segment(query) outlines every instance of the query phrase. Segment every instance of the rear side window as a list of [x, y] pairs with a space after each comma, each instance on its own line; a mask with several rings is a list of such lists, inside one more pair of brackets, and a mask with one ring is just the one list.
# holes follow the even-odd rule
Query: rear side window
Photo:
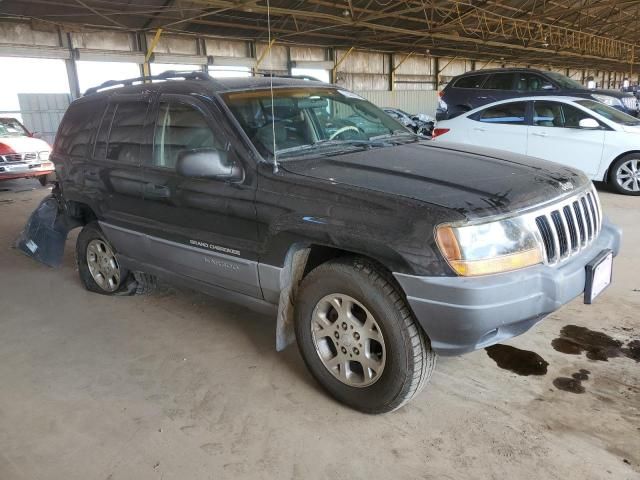
[[496, 73], [491, 75], [484, 85], [482, 89], [501, 90], [511, 90], [513, 86], [513, 73]]
[[105, 102], [93, 101], [79, 103], [75, 103], [70, 106], [58, 130], [55, 146], [56, 153], [78, 158], [85, 157], [88, 152], [89, 148], [94, 132], [98, 125], [104, 108]]
[[124, 102], [112, 103], [107, 110], [104, 115], [96, 141], [94, 155], [96, 159], [103, 159], [132, 164], [140, 163], [140, 149], [143, 142], [143, 128], [147, 112], [148, 102], [144, 101]]
[[526, 125], [526, 102], [517, 102], [511, 103], [503, 104], [489, 108], [481, 112], [477, 118], [479, 122], [487, 123], [521, 125]]
[[518, 73], [516, 81], [516, 89], [520, 91], [543, 91], [554, 90], [555, 86], [547, 79], [541, 76], [536, 74], [526, 73]]
[[456, 88], [481, 88], [484, 82], [488, 75], [484, 74], [477, 75], [472, 75], [461, 78], [457, 80], [453, 86]]

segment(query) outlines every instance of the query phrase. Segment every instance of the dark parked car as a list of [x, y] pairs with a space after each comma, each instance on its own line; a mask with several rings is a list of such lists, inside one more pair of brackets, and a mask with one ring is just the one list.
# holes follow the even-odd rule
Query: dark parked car
[[337, 399], [367, 413], [395, 410], [418, 393], [432, 374], [437, 354], [456, 355], [488, 346], [525, 332], [550, 313], [584, 292], [588, 303], [610, 282], [612, 256], [618, 253], [620, 232], [604, 219], [596, 191], [583, 173], [555, 164], [497, 151], [480, 151], [467, 147], [444, 148], [413, 134], [369, 102], [337, 86], [304, 80], [251, 78], [216, 80], [196, 72], [189, 74], [168, 73], [154, 78], [171, 81], [133, 85], [136, 80], [123, 81], [124, 87], [91, 92], [71, 104], [60, 126], [52, 155], [60, 184], [33, 215], [20, 248], [37, 253], [45, 247], [36, 220], [59, 208], [54, 228], [63, 238], [69, 228], [81, 226], [76, 245], [79, 276], [87, 289], [107, 296], [148, 292], [158, 277], [277, 315], [277, 349], [283, 349], [295, 337], [303, 358], [314, 377]]
[[594, 89], [588, 89], [578, 82], [558, 73], [533, 69], [493, 69], [468, 72], [453, 79], [447, 85], [439, 94], [440, 98], [436, 114], [436, 120], [446, 120], [470, 110], [495, 101], [524, 96], [539, 95], [563, 95], [594, 99], [634, 116], [638, 114], [639, 102], [633, 94], [616, 90]]

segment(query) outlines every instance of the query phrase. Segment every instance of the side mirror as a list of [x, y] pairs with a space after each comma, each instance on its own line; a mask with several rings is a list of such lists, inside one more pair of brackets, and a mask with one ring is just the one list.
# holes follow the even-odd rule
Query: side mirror
[[242, 179], [243, 175], [242, 168], [230, 160], [227, 152], [215, 149], [186, 150], [179, 154], [176, 166], [177, 173], [186, 177], [203, 178], [232, 181]]
[[579, 127], [583, 129], [596, 129], [600, 128], [600, 124], [594, 119], [592, 118], [584, 118], [579, 121]]

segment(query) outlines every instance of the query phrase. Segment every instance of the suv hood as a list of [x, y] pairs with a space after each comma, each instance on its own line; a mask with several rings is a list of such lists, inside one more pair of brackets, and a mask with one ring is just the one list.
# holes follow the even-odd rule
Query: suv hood
[[419, 142], [393, 147], [379, 148], [331, 156], [316, 156], [282, 162], [280, 167], [291, 173], [335, 183], [407, 197], [454, 210], [471, 219], [508, 213], [542, 203], [567, 194], [589, 183], [588, 179], [578, 171], [538, 159], [496, 150], [458, 145], [439, 146], [429, 142]]
[[623, 92], [615, 90], [603, 89], [584, 89], [587, 91], [591, 93], [596, 94], [605, 95], [617, 98], [628, 97], [632, 97], [635, 96], [631, 93], [627, 92]]

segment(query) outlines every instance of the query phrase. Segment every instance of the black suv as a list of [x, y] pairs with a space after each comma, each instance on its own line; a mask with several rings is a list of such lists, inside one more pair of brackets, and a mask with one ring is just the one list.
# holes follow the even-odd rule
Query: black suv
[[[123, 87], [91, 92], [71, 104], [60, 126], [53, 152], [59, 186], [34, 214], [32, 221], [56, 201], [58, 211], [54, 227], [58, 233], [81, 225], [76, 246], [80, 278], [88, 290], [107, 295], [147, 292], [161, 278], [277, 315], [276, 342], [280, 350], [296, 339], [304, 361], [315, 378], [337, 399], [364, 412], [375, 413], [396, 409], [418, 393], [432, 374], [437, 354], [455, 355], [481, 348], [523, 333], [553, 311], [585, 291], [588, 302], [608, 283], [607, 271], [619, 247], [620, 232], [604, 219], [596, 191], [583, 173], [554, 164], [502, 152], [443, 147], [418, 137], [361, 97], [332, 84], [283, 78], [214, 79], [200, 73], [155, 76], [167, 81], [134, 85], [136, 80], [125, 81]], [[22, 243], [33, 253], [45, 249], [39, 233]]]
[[634, 116], [638, 114], [639, 104], [635, 96], [631, 93], [614, 90], [596, 89], [588, 89], [578, 82], [558, 73], [533, 69], [506, 69], [500, 69], [473, 71], [463, 74], [452, 79], [443, 90], [439, 92], [440, 98], [436, 114], [436, 120], [444, 120], [452, 118], [470, 110], [496, 101], [525, 96], [538, 95], [562, 95], [594, 99]]

